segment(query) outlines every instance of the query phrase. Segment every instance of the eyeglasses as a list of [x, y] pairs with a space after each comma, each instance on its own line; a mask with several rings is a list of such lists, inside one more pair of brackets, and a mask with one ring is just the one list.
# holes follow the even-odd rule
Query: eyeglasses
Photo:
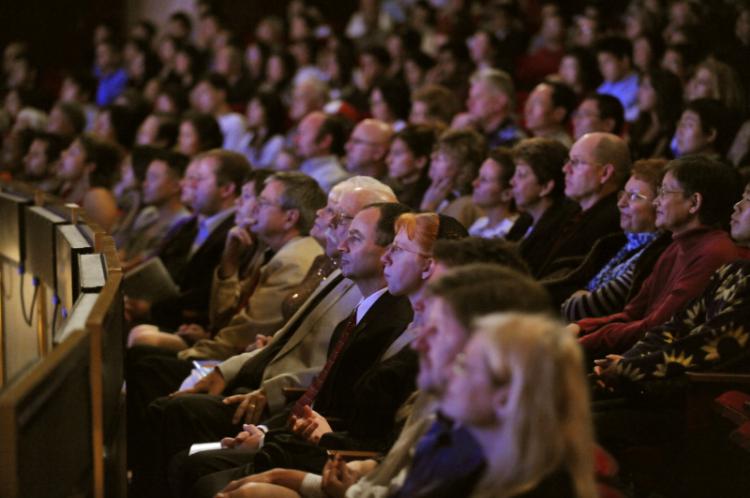
[[432, 255], [422, 252], [406, 248], [399, 245], [394, 242], [389, 245], [386, 250], [386, 254], [393, 256], [397, 255], [403, 252], [407, 252], [418, 255], [423, 257], [428, 258], [432, 257]]
[[666, 196], [666, 195], [675, 194], [683, 194], [686, 192], [683, 190], [668, 190], [664, 188], [660, 187], [658, 187], [656, 191], [658, 197], [662, 198]]
[[630, 203], [635, 202], [639, 200], [643, 201], [647, 201], [649, 199], [646, 195], [633, 191], [620, 190], [618, 193], [617, 198], [620, 203], [625, 197]]
[[341, 211], [334, 211], [330, 223], [331, 227], [334, 228], [345, 227], [351, 224], [353, 217], [348, 215]]
[[568, 162], [572, 168], [576, 169], [580, 166], [585, 164], [589, 164], [595, 166], [596, 166], [596, 164], [588, 161], [577, 158], [570, 158], [569, 157]]
[[256, 204], [259, 208], [264, 209], [270, 207], [277, 207], [281, 209], [283, 209], [283, 207], [279, 204], [273, 202], [263, 197], [258, 197], [257, 200]]

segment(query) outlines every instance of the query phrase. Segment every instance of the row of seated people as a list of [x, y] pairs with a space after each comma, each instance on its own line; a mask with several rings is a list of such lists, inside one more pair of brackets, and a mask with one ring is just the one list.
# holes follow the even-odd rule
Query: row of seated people
[[[313, 471], [309, 466], [321, 466], [324, 455], [318, 450], [312, 450], [307, 443], [319, 443], [322, 435], [330, 430], [333, 424], [325, 421], [318, 412], [303, 407], [314, 399], [316, 408], [320, 405], [323, 415], [337, 420], [347, 431], [340, 438], [346, 447], [378, 446], [386, 441], [383, 431], [391, 431], [395, 409], [411, 388], [406, 381], [409, 377], [405, 346], [410, 340], [409, 334], [401, 335], [402, 330], [420, 330], [420, 305], [417, 297], [421, 292], [404, 289], [405, 278], [426, 279], [430, 274], [412, 261], [403, 268], [397, 266], [396, 254], [429, 260], [433, 257], [431, 248], [404, 250], [408, 241], [420, 239], [406, 227], [395, 231], [396, 236], [381, 237], [381, 258], [373, 251], [373, 246], [363, 251], [357, 249], [363, 238], [362, 229], [354, 225], [359, 209], [373, 202], [393, 202], [396, 198], [388, 188], [372, 179], [354, 178], [341, 183], [331, 191], [327, 206], [319, 209], [310, 233], [326, 246], [327, 257], [341, 257], [340, 271], [349, 288], [340, 288], [342, 281], [331, 280], [330, 274], [295, 314], [287, 313], [286, 324], [273, 335], [269, 345], [264, 338], [256, 340], [255, 334], [269, 333], [261, 321], [255, 329], [251, 314], [266, 311], [270, 302], [277, 313], [284, 299], [264, 300], [270, 290], [279, 291], [278, 282], [273, 279], [270, 271], [282, 272], [280, 260], [275, 266], [272, 261], [287, 252], [284, 248], [293, 247], [299, 232], [287, 238], [286, 245], [272, 247], [275, 241], [286, 238], [273, 237], [267, 232], [271, 215], [283, 225], [284, 217], [278, 218], [279, 214], [304, 208], [283, 208], [289, 201], [283, 194], [292, 178], [305, 179], [310, 189], [317, 189], [315, 182], [301, 174], [277, 174], [266, 181], [256, 201], [252, 202], [248, 214], [241, 214], [246, 207], [241, 202], [238, 216], [250, 216], [249, 226], [254, 235], [272, 249], [272, 256], [256, 278], [248, 277], [255, 285], [246, 299], [239, 300], [242, 285], [236, 275], [239, 269], [237, 245], [243, 240], [248, 244], [252, 237], [238, 233], [230, 234], [224, 254], [214, 276], [211, 307], [222, 301], [216, 298], [221, 287], [228, 283], [233, 289], [231, 302], [231, 307], [243, 302], [240, 311], [211, 339], [205, 338], [206, 332], [194, 326], [181, 327], [175, 336], [157, 332], [154, 327], [139, 326], [132, 331], [128, 384], [130, 419], [135, 428], [131, 430], [133, 454], [132, 465], [140, 469], [135, 473], [136, 479], [160, 480], [163, 487], [168, 459], [194, 442], [217, 439], [239, 429], [241, 420], [256, 421], [266, 417], [269, 428], [283, 430], [279, 444], [281, 462], [270, 463], [265, 459], [260, 467], [292, 465], [290, 454], [301, 458], [293, 464]], [[590, 215], [605, 206], [616, 214], [616, 205], [621, 209], [621, 224], [629, 236], [624, 246], [613, 243], [609, 255], [616, 253], [597, 280], [611, 279], [629, 273], [638, 274], [638, 264], [651, 265], [650, 276], [639, 284], [633, 284], [639, 279], [625, 279], [628, 285], [641, 287], [633, 291], [634, 297], [626, 304], [623, 298], [624, 312], [602, 318], [602, 327], [586, 330], [580, 341], [590, 360], [603, 358], [607, 355], [626, 352], [623, 358], [608, 356], [606, 370], [601, 363], [596, 371], [610, 379], [616, 370], [632, 374], [632, 368], [618, 367], [635, 355], [628, 349], [647, 333], [666, 322], [709, 284], [709, 278], [722, 264], [746, 257], [746, 251], [732, 243], [727, 233], [717, 227], [725, 226], [733, 205], [732, 233], [740, 245], [747, 245], [747, 219], [748, 206], [747, 191], [741, 201], [736, 203], [727, 193], [737, 189], [736, 176], [730, 168], [702, 156], [689, 157], [674, 161], [667, 167], [661, 163], [636, 166], [623, 192], [615, 196], [616, 188], [623, 180], [622, 166], [629, 167], [627, 150], [618, 138], [610, 135], [586, 135], [575, 144], [565, 168], [564, 192], [572, 199], [579, 199], [581, 214], [565, 221], [570, 225], [562, 230], [557, 226], [547, 234], [555, 234], [557, 241], [549, 246], [550, 251], [567, 239], [575, 240], [576, 230], [580, 231], [578, 245], [585, 248], [597, 239], [591, 235], [597, 218]], [[379, 400], [371, 390], [363, 399], [347, 390], [359, 382], [374, 389], [383, 387], [379, 380], [368, 379], [367, 374], [362, 378], [347, 378], [348, 387], [337, 386], [336, 381], [329, 380], [326, 366], [345, 369], [345, 359], [338, 360], [338, 341], [348, 327], [345, 319], [354, 304], [364, 296], [376, 296], [378, 290], [383, 290], [384, 279], [391, 294], [406, 294], [410, 299], [404, 303], [406, 314], [399, 317], [397, 304], [389, 303], [387, 317], [399, 323], [379, 339], [395, 341], [395, 347], [388, 343], [376, 347], [368, 346], [368, 353], [377, 355], [366, 362], [364, 354], [355, 361], [357, 368], [371, 368], [373, 362], [387, 371], [381, 375], [403, 375], [397, 383], [390, 377], [386, 400]], [[229, 397], [222, 402], [202, 396], [195, 400], [191, 397], [153, 400], [176, 389], [193, 366], [189, 360], [211, 358], [225, 361], [188, 392], [232, 393], [241, 385], [250, 390], [249, 394]], [[555, 142], [533, 139], [518, 145], [516, 161], [533, 172], [534, 163], [549, 161], [549, 154], [521, 154], [525, 147], [545, 145], [552, 151], [562, 147], [561, 163], [566, 161], [564, 148]], [[175, 481], [181, 493], [195, 481], [208, 468], [216, 470], [213, 462], [207, 465], [179, 462], [174, 467], [183, 469]], [[639, 341], [637, 357], [650, 355], [655, 371], [666, 372], [668, 367], [656, 359], [672, 344], [674, 337], [664, 334], [670, 340], [646, 347]], [[730, 325], [717, 330], [707, 327], [701, 339], [709, 342], [730, 339], [737, 333], [730, 324], [741, 323], [742, 317], [731, 314], [723, 317]], [[584, 259], [579, 251], [557, 257], [550, 265], [554, 268], [565, 268], [571, 261], [584, 262], [566, 276], [573, 280], [576, 273], [587, 273], [581, 267], [590, 266], [591, 255]], [[302, 404], [290, 405], [285, 412], [281, 387], [303, 386], [312, 385]], [[672, 241], [662, 245], [663, 254], [643, 259], [644, 247], [660, 239], [658, 232], [647, 238], [644, 233], [656, 232], [655, 227], [670, 232]], [[724, 275], [741, 276], [744, 268], [741, 262], [732, 267], [722, 267], [703, 299], [713, 300], [712, 294], [722, 289]], [[346, 308], [335, 315], [318, 315], [320, 306], [328, 312], [332, 304], [319, 294], [327, 289], [338, 300], [348, 296], [348, 303], [340, 303]], [[723, 351], [704, 355], [703, 361], [695, 354], [695, 369], [726, 361]], [[379, 275], [364, 271], [365, 280], [360, 283], [358, 272], [367, 269], [367, 265], [360, 266], [360, 257], [385, 266], [385, 271]], [[438, 226], [454, 225], [452, 238], [463, 229], [459, 223], [444, 215], [429, 215], [439, 221]], [[553, 291], [570, 284], [565, 277], [542, 279], [543, 284]], [[327, 272], [315, 264], [314, 271], [297, 271], [299, 282], [306, 276], [318, 280]], [[256, 444], [261, 433], [251, 427], [239, 440]], [[297, 335], [311, 333], [306, 327], [320, 326], [315, 332], [327, 334], [322, 338], [303, 340]], [[715, 308], [703, 305], [701, 319], [709, 322], [717, 317]], [[221, 450], [218, 459], [246, 458], [250, 455]], [[285, 428], [291, 408], [294, 418], [291, 427], [297, 427], [298, 436], [290, 436]], [[524, 242], [541, 226], [533, 221], [519, 247], [523, 255]], [[243, 369], [249, 376], [240, 385], [233, 382]], [[160, 451], [154, 451], [150, 446], [161, 437], [164, 446]], [[254, 462], [271, 457], [258, 455], [251, 449], [250, 461]], [[744, 342], [737, 338], [738, 348], [729, 348], [729, 356], [737, 354]], [[317, 358], [313, 361], [311, 352], [301, 349], [317, 345]], [[548, 179], [543, 187], [552, 192], [557, 182]], [[230, 357], [247, 346], [254, 350], [237, 357]], [[375, 321], [378, 327], [393, 327], [383, 319]], [[582, 330], [587, 322], [582, 320], [570, 328]], [[547, 173], [560, 176], [563, 170], [559, 166]], [[298, 449], [299, 434], [309, 441]], [[205, 407], [176, 408], [194, 402]], [[688, 344], [699, 349], [704, 345], [693, 339]], [[213, 479], [207, 479], [212, 493], [217, 490]], [[317, 381], [310, 384], [313, 372], [321, 372]], [[297, 192], [298, 200], [314, 198]], [[534, 261], [527, 258], [525, 264], [534, 269]], [[299, 256], [307, 258], [306, 269], [312, 265], [309, 255]], [[165, 423], [161, 419], [174, 414], [175, 418]], [[308, 293], [316, 285], [308, 283], [305, 287]], [[347, 195], [347, 189], [353, 189], [357, 195]], [[329, 351], [328, 362], [325, 361], [326, 343]], [[176, 358], [174, 352], [164, 351], [165, 346], [171, 351], [180, 350]], [[268, 446], [268, 452], [276, 451], [277, 446]], [[228, 267], [235, 275], [222, 273]], [[347, 294], [356, 288], [358, 292], [355, 296]], [[382, 228], [377, 218], [371, 222]], [[146, 489], [158, 489], [159, 485], [152, 485]], [[282, 310], [279, 324], [285, 321]], [[317, 394], [326, 393], [319, 402]], [[418, 317], [412, 321], [412, 309]], [[693, 319], [688, 326], [693, 327], [697, 322]], [[396, 374], [397, 367], [407, 369]], [[238, 442], [226, 441], [228, 447]], [[639, 373], [633, 377], [637, 380], [643, 375]], [[684, 334], [695, 332], [690, 327]], [[181, 425], [186, 423], [192, 426], [187, 429]], [[358, 407], [356, 403], [364, 403], [364, 408]], [[547, 210], [552, 215], [559, 210]], [[297, 267], [298, 262], [286, 264]], [[244, 471], [256, 472], [253, 467]], [[173, 435], [170, 428], [178, 428]], [[588, 223], [589, 231], [582, 229]], [[607, 332], [609, 326], [616, 332]], [[149, 462], [154, 456], [158, 462]], [[291, 226], [287, 217], [287, 230]], [[272, 215], [267, 210], [278, 211]], [[327, 317], [331, 322], [322, 322]], [[411, 320], [412, 326], [405, 327]]]

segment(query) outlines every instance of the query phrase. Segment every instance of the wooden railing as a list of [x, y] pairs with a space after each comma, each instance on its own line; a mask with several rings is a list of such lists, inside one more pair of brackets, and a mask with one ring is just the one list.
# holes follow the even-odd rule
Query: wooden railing
[[112, 238], [96, 226], [87, 222], [77, 207], [64, 205], [51, 198], [36, 194], [22, 185], [3, 185], [0, 194], [0, 498], [14, 498], [92, 496], [96, 498], [125, 496], [125, 416], [123, 390], [124, 360], [123, 307], [121, 290], [122, 272]]

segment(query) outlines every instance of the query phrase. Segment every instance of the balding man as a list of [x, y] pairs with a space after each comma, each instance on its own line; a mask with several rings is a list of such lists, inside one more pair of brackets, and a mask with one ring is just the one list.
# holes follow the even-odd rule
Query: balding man
[[346, 168], [350, 174], [368, 176], [382, 180], [387, 175], [387, 168], [385, 160], [390, 146], [390, 142], [393, 135], [393, 129], [389, 124], [375, 119], [367, 119], [360, 122], [353, 131], [346, 145]]
[[619, 224], [619, 212], [617, 206], [617, 193], [628, 176], [631, 162], [628, 148], [624, 140], [615, 135], [606, 133], [588, 133], [573, 144], [569, 154], [569, 159], [563, 168], [565, 175], [565, 195], [580, 205], [581, 211], [577, 216], [568, 220], [560, 227], [559, 236], [552, 244], [546, 260], [541, 266], [538, 273], [540, 277], [558, 276], [575, 267], [587, 253], [595, 241], [601, 237], [621, 231]]
[[297, 155], [304, 160], [299, 170], [315, 179], [323, 190], [328, 193], [333, 186], [346, 179], [349, 175], [339, 162], [339, 158], [343, 153], [343, 148], [346, 135], [346, 128], [341, 118], [318, 111], [314, 111], [307, 115], [299, 124], [295, 138], [295, 147]]
[[497, 69], [482, 69], [472, 76], [468, 100], [466, 104], [468, 112], [475, 126], [485, 137], [489, 148], [501, 146], [511, 146], [526, 136], [511, 116], [515, 105], [515, 93], [512, 78], [504, 71]]

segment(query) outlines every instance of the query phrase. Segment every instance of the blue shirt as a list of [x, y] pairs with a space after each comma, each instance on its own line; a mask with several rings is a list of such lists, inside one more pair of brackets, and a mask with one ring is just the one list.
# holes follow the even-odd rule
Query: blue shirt
[[113, 72], [103, 76], [99, 70], [96, 75], [99, 79], [99, 83], [96, 94], [96, 104], [101, 107], [109, 105], [125, 90], [128, 80], [127, 74], [123, 68], [119, 68]]
[[597, 93], [611, 95], [617, 98], [621, 103], [625, 112], [625, 120], [628, 122], [634, 122], [637, 118], [639, 112], [637, 104], [637, 96], [639, 84], [639, 78], [636, 73], [632, 73], [621, 80], [614, 82], [603, 82], [597, 90]]
[[391, 496], [395, 498], [438, 497], [450, 497], [469, 496], [483, 473], [486, 462], [481, 448], [473, 436], [465, 427], [456, 425], [443, 418], [438, 418], [417, 444], [413, 463], [400, 490]]

